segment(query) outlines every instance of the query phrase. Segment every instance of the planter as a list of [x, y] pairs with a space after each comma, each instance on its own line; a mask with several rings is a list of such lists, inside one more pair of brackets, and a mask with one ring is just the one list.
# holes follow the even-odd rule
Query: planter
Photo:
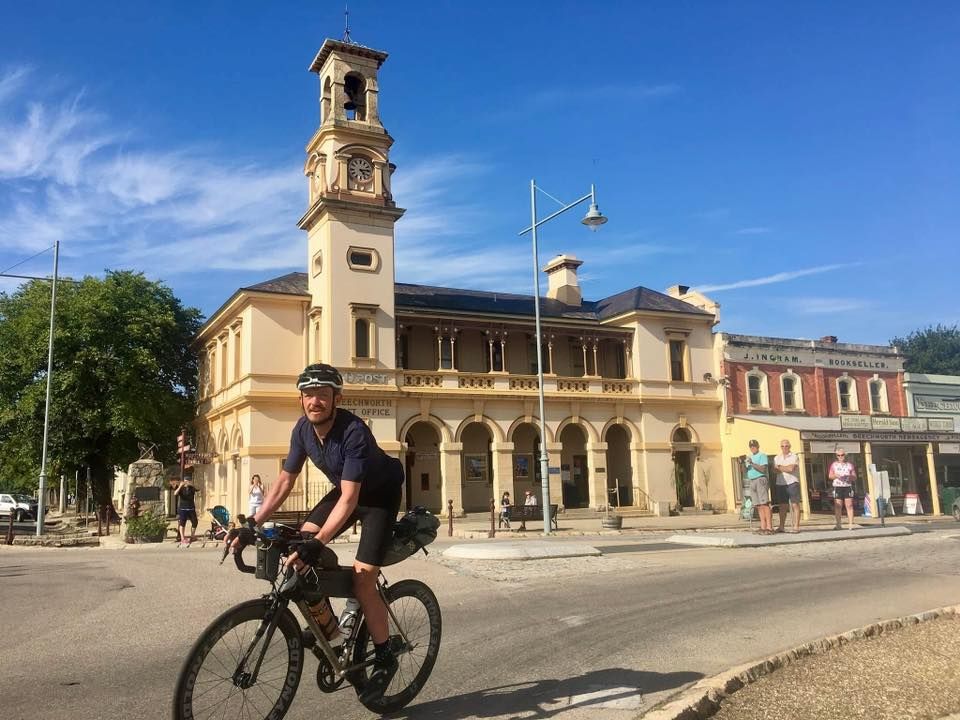
[[604, 529], [614, 529], [618, 530], [622, 528], [622, 517], [618, 515], [611, 515], [601, 519], [601, 527]]
[[158, 543], [163, 541], [165, 532], [158, 534], [134, 537], [128, 536], [124, 539], [128, 543], [134, 544], [147, 543]]
[[701, 510], [706, 511], [713, 512], [714, 509], [712, 503], [702, 503]]

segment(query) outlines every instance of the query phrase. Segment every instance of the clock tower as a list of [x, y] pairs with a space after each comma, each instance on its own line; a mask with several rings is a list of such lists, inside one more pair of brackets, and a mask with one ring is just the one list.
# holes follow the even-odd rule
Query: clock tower
[[306, 146], [305, 174], [309, 184], [309, 208], [298, 224], [308, 235], [308, 273], [311, 301], [308, 344], [310, 362], [325, 362], [341, 368], [395, 368], [394, 255], [394, 223], [405, 213], [393, 200], [390, 177], [395, 167], [388, 160], [393, 140], [382, 125], [379, 114], [378, 72], [388, 54], [350, 42], [326, 39], [309, 69], [318, 74], [320, 82], [320, 126]]

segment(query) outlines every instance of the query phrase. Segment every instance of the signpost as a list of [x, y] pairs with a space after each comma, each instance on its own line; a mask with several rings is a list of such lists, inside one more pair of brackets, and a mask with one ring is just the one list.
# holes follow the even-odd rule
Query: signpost
[[187, 453], [191, 451], [191, 447], [187, 442], [185, 431], [182, 431], [177, 439], [178, 443], [178, 452], [180, 459], [180, 482], [184, 482], [186, 457]]

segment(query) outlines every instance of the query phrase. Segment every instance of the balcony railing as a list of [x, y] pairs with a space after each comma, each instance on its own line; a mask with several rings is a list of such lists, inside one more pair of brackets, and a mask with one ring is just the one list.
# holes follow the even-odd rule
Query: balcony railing
[[[510, 392], [524, 394], [532, 394], [539, 390], [537, 375], [514, 375], [502, 373], [463, 373], [455, 371], [427, 371], [403, 370], [399, 376], [401, 388], [412, 390], [421, 389], [427, 390], [440, 389], [474, 391]], [[615, 379], [596, 377], [564, 377], [548, 375], [544, 377], [544, 390], [548, 393], [617, 395], [624, 396], [638, 394], [638, 383], [631, 379]]]

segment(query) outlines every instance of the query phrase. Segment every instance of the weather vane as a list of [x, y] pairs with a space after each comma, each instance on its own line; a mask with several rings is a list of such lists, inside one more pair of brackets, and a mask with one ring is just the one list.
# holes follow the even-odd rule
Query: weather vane
[[353, 44], [354, 42], [350, 36], [349, 23], [349, 8], [347, 3], [345, 3], [345, 28], [344, 33], [342, 38], [342, 42]]

